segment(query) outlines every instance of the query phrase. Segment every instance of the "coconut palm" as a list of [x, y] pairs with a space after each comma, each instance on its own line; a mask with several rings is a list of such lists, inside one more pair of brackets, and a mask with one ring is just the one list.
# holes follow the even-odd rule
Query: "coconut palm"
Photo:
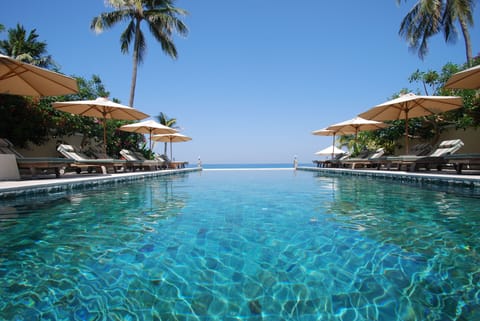
[[[161, 112], [160, 113], [159, 115], [155, 117], [157, 119], [159, 123], [163, 125], [172, 128], [177, 129], [180, 127], [176, 126], [177, 122], [176, 118], [169, 118], [165, 113]], [[164, 146], [164, 155], [168, 154], [167, 153], [167, 144], [165, 141]]]
[[0, 53], [21, 61], [45, 68], [57, 69], [56, 65], [51, 56], [47, 54], [47, 43], [38, 40], [39, 35], [36, 32], [36, 28], [27, 33], [26, 29], [22, 25], [17, 24], [16, 28], [8, 29], [7, 32], [7, 40], [0, 40]]
[[[475, 0], [418, 0], [402, 21], [399, 32], [409, 43], [411, 48], [417, 51], [422, 60], [428, 51], [428, 39], [439, 32], [443, 31], [446, 42], [455, 42], [457, 35], [457, 31], [455, 27], [455, 22], [459, 23], [465, 43], [467, 62], [471, 61], [473, 57], [470, 35], [468, 28], [474, 25], [473, 14], [475, 4]], [[402, 0], [397, 0], [398, 4]]]
[[144, 34], [141, 28], [141, 24], [144, 20], [151, 33], [154, 37], [161, 45], [163, 51], [172, 58], [177, 58], [177, 51], [173, 41], [173, 34], [176, 32], [181, 35], [186, 35], [188, 32], [187, 26], [179, 19], [179, 16], [185, 16], [187, 11], [173, 6], [176, 0], [108, 0], [108, 2], [114, 9], [114, 11], [103, 13], [93, 19], [91, 23], [91, 29], [98, 33], [104, 30], [112, 27], [120, 22], [128, 22], [127, 27], [121, 35], [120, 40], [122, 53], [127, 54], [130, 46], [133, 40], [133, 67], [129, 105], [133, 106], [135, 91], [138, 65], [143, 62], [147, 47]]

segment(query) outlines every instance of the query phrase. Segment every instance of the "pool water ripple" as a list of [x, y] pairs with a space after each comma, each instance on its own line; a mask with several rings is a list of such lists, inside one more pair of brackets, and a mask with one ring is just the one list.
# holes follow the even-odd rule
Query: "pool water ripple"
[[376, 320], [480, 320], [479, 198], [463, 196], [357, 177], [323, 177], [314, 173], [286, 171], [206, 172], [159, 178], [70, 194], [63, 193], [25, 200], [10, 200], [0, 204], [0, 319], [7, 320]]

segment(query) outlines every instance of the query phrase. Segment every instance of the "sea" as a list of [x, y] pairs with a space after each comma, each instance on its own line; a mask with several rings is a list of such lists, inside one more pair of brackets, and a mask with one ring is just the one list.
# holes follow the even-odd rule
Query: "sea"
[[[283, 169], [281, 168], [293, 169], [293, 162], [291, 163], [250, 163], [246, 164], [242, 163], [234, 164], [202, 164], [202, 169], [253, 169], [257, 168], [264, 169]], [[312, 166], [312, 164], [308, 164], [298, 164], [298, 166]]]

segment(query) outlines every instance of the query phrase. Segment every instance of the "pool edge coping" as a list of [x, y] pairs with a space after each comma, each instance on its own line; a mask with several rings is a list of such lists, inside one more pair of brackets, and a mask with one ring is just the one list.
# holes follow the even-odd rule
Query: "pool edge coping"
[[400, 182], [409, 182], [427, 184], [443, 185], [447, 186], [468, 187], [480, 190], [480, 176], [447, 174], [439, 172], [434, 172], [430, 173], [420, 172], [391, 171], [377, 170], [334, 168], [298, 167], [297, 170], [305, 171], [318, 172], [331, 175], [340, 176], [361, 176], [382, 179], [387, 179]]
[[[87, 176], [85, 177], [77, 176], [73, 178], [63, 177], [59, 179], [24, 180], [16, 181], [0, 181], [0, 200], [29, 195], [45, 194], [68, 191], [93, 187], [102, 185], [123, 183], [161, 176], [166, 176], [194, 172], [200, 171], [203, 169], [198, 167], [196, 168], [190, 168], [170, 170], [148, 171], [142, 172], [120, 173], [103, 175]], [[7, 183], [11, 186], [1, 186], [3, 183]]]

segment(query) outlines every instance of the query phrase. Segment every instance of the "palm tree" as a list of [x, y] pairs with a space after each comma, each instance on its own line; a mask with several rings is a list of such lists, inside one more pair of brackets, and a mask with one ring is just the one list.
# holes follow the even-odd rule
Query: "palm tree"
[[[158, 121], [161, 124], [168, 127], [177, 129], [180, 127], [176, 126], [177, 122], [176, 118], [169, 118], [165, 113], [161, 112], [160, 113], [159, 115], [155, 117]], [[167, 144], [165, 141], [164, 146], [164, 155], [168, 154], [167, 153]]]
[[0, 53], [11, 57], [15, 59], [45, 68], [58, 69], [50, 54], [47, 56], [47, 43], [38, 41], [39, 36], [36, 32], [36, 29], [31, 30], [28, 34], [23, 25], [17, 24], [16, 28], [8, 29], [7, 33], [8, 35], [7, 40], [0, 40]]
[[106, 29], [110, 28], [120, 22], [124, 21], [128, 22], [127, 28], [122, 33], [120, 39], [122, 53], [128, 54], [130, 45], [133, 40], [133, 67], [129, 105], [133, 107], [135, 91], [138, 65], [142, 62], [146, 52], [146, 45], [145, 36], [141, 29], [141, 23], [145, 21], [151, 33], [154, 37], [161, 45], [163, 51], [172, 58], [177, 58], [177, 51], [173, 41], [173, 35], [175, 31], [182, 36], [188, 34], [188, 28], [178, 17], [189, 14], [185, 10], [173, 7], [175, 0], [107, 0], [115, 10], [111, 12], [103, 13], [93, 19], [90, 26], [95, 32], [99, 33]]
[[[467, 62], [471, 61], [473, 57], [470, 35], [468, 28], [473, 26], [473, 13], [475, 4], [475, 0], [418, 0], [409, 12], [404, 18], [401, 23], [399, 34], [405, 38], [409, 43], [411, 48], [417, 51], [422, 60], [428, 51], [428, 39], [439, 32], [443, 31], [446, 42], [455, 42], [457, 35], [457, 31], [454, 23], [458, 21], [460, 25], [465, 43]], [[397, 0], [398, 4], [402, 0]]]

